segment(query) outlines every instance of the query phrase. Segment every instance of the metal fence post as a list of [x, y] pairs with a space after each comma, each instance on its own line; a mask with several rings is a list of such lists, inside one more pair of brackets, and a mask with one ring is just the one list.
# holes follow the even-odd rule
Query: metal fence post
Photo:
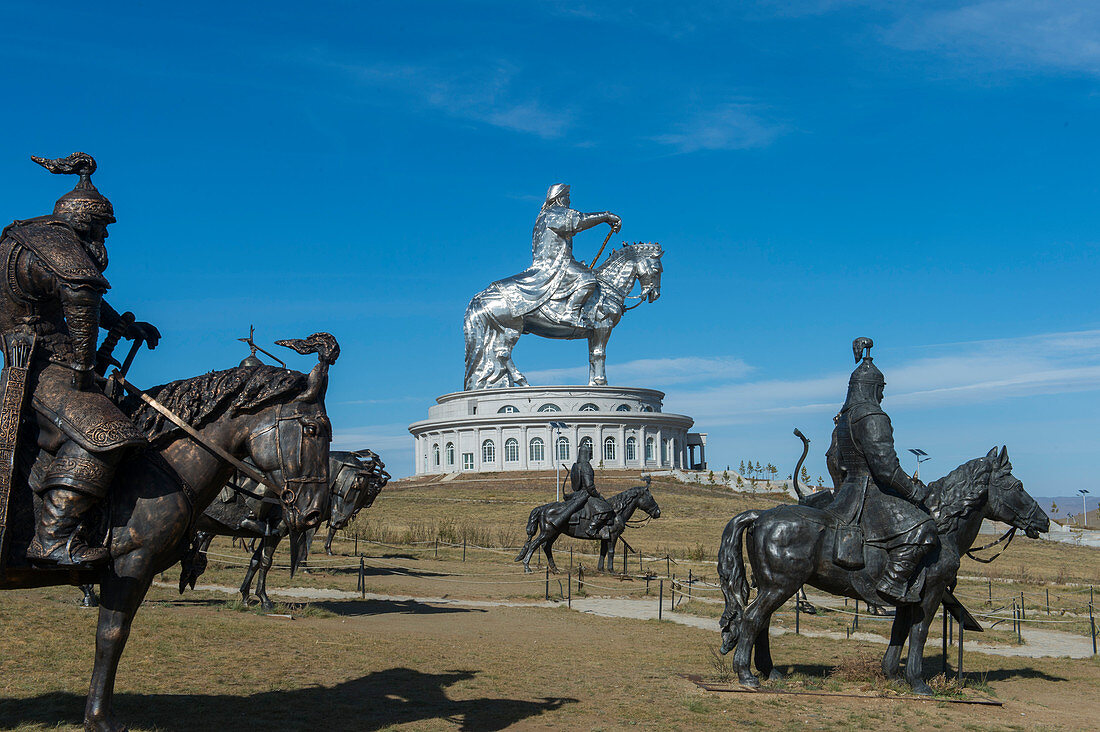
[[568, 598], [568, 607], [571, 608], [571, 598], [572, 594], [571, 589], [572, 585], [572, 581], [571, 577], [572, 573], [571, 571], [567, 576]]
[[946, 607], [942, 607], [942, 625], [941, 640], [942, 646], [943, 672], [946, 678], [948, 671], [948, 625], [949, 621], [948, 616], [948, 612]]
[[365, 599], [365, 570], [364, 559], [360, 556], [360, 561], [358, 583], [357, 589], [359, 589], [361, 593], [361, 599]]
[[1097, 655], [1097, 634], [1094, 615], [1094, 607], [1092, 602], [1089, 602], [1089, 608], [1090, 626], [1092, 638], [1093, 655]]
[[960, 621], [959, 626], [958, 653], [957, 670], [957, 678], [961, 685], [963, 677], [963, 655], [964, 633], [964, 628], [962, 623]]
[[549, 587], [549, 567], [547, 567], [545, 573], [545, 598], [548, 602], [550, 600]]
[[1046, 610], [1049, 617], [1050, 614], [1049, 590], [1049, 587], [1047, 587], [1046, 589], [1045, 587], [1046, 601]]
[[692, 586], [693, 576], [692, 571], [689, 567], [688, 591], [688, 596], [690, 602], [692, 598]]
[[467, 539], [464, 535], [463, 540], [463, 548], [462, 561], [465, 563], [466, 559]]
[[663, 578], [659, 582], [659, 595], [658, 614], [658, 618], [659, 622], [662, 618], [663, 608]]
[[675, 594], [676, 584], [675, 575], [672, 575], [670, 582], [670, 611], [675, 611]]
[[795, 629], [796, 635], [800, 634], [800, 602], [796, 592], [795, 599]]

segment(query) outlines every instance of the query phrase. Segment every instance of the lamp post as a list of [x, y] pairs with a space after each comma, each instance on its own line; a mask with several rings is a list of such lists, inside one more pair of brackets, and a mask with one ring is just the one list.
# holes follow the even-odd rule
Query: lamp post
[[554, 435], [550, 449], [551, 454], [555, 464], [556, 496], [557, 501], [561, 501], [560, 470], [560, 464], [557, 453], [558, 443], [562, 430], [568, 426], [563, 422], [557, 421], [552, 421], [548, 424], [553, 430], [552, 434]]
[[1082, 528], [1087, 528], [1087, 513], [1086, 496], [1090, 492], [1086, 489], [1078, 489], [1078, 493], [1082, 495], [1083, 508], [1082, 521]]
[[915, 456], [917, 464], [913, 477], [915, 479], [919, 479], [919, 469], [922, 462], [926, 461], [931, 458], [926, 452], [918, 448], [912, 448], [908, 451]]

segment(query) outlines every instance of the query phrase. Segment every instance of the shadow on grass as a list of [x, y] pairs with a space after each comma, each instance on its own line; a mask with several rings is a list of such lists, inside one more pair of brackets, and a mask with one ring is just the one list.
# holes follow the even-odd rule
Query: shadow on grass
[[323, 609], [338, 615], [349, 616], [400, 614], [408, 614], [421, 615], [475, 612], [483, 613], [488, 611], [482, 609], [428, 604], [412, 600], [343, 600], [339, 601], [315, 601], [310, 603], [312, 607]]
[[[431, 719], [445, 720], [461, 730], [500, 730], [578, 700], [545, 697], [537, 701], [499, 698], [449, 699], [445, 687], [475, 678], [477, 672], [461, 670], [432, 674], [405, 668], [393, 668], [334, 685], [264, 692], [243, 696], [196, 694], [167, 695], [115, 694], [115, 711], [129, 726], [167, 731], [205, 729], [327, 730], [332, 731], [373, 730]], [[84, 698], [71, 693], [54, 692], [24, 699], [0, 699], [0, 726], [12, 727], [24, 724], [38, 724], [50, 727], [60, 724], [81, 725], [83, 717]]]

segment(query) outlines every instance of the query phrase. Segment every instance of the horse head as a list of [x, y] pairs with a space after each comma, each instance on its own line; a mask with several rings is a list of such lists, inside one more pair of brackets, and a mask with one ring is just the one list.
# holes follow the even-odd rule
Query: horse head
[[648, 484], [642, 488], [637, 500], [637, 506], [653, 519], [658, 519], [661, 515], [661, 510], [656, 500], [652, 495]]
[[299, 534], [320, 524], [329, 507], [329, 447], [332, 437], [332, 427], [326, 413], [324, 399], [327, 388], [329, 366], [335, 362], [339, 354], [339, 347], [334, 337], [326, 333], [317, 333], [304, 340], [276, 341], [303, 354], [316, 353], [320, 360], [306, 378], [304, 388], [287, 403], [277, 403], [252, 414], [252, 430], [247, 440], [248, 456], [280, 489], [279, 497], [284, 507], [284, 517], [292, 533]]
[[1034, 499], [1024, 490], [1023, 483], [1012, 474], [1012, 466], [1005, 446], [998, 451], [994, 446], [985, 458], [989, 463], [991, 470], [988, 487], [988, 503], [986, 518], [1006, 523], [1015, 528], [1024, 531], [1029, 538], [1038, 538], [1039, 534], [1049, 531], [1049, 518]]
[[663, 269], [661, 261], [663, 251], [658, 243], [634, 243], [623, 247], [613, 252], [604, 263], [597, 268], [597, 276], [623, 293], [628, 293], [632, 290], [635, 281], [639, 283], [641, 289], [639, 298], [652, 303], [660, 297], [661, 277]]
[[[370, 449], [362, 452], [351, 453], [349, 461], [340, 460], [335, 468], [338, 472], [333, 488], [333, 503], [329, 526], [341, 531], [359, 511], [371, 506], [391, 476], [384, 470], [384, 463]], [[360, 459], [365, 452], [368, 458], [365, 462]]]

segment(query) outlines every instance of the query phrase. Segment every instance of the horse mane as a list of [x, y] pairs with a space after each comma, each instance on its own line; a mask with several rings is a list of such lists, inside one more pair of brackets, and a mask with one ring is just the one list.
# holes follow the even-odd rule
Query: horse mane
[[609, 501], [617, 513], [620, 510], [633, 498], [646, 490], [647, 486], [644, 485], [640, 486], [633, 486], [611, 497]]
[[982, 456], [962, 464], [943, 477], [929, 484], [930, 490], [928, 504], [936, 524], [937, 532], [941, 535], [954, 532], [963, 518], [971, 513], [984, 499], [989, 482], [978, 479], [981, 475], [992, 471], [992, 466], [986, 457]]
[[[241, 366], [172, 382], [151, 388], [147, 393], [190, 425], [198, 428], [227, 412], [232, 416], [257, 410], [288, 394], [299, 394], [307, 388], [308, 376], [296, 371], [269, 365], [255, 366]], [[137, 427], [144, 432], [151, 442], [179, 429], [176, 425], [137, 397], [131, 395], [124, 400], [121, 406]]]
[[632, 244], [625, 244], [618, 249], [612, 251], [604, 262], [595, 269], [596, 273], [600, 273], [606, 268], [631, 254], [644, 254], [642, 255], [654, 254], [659, 256], [664, 253], [659, 244], [639, 242]]

